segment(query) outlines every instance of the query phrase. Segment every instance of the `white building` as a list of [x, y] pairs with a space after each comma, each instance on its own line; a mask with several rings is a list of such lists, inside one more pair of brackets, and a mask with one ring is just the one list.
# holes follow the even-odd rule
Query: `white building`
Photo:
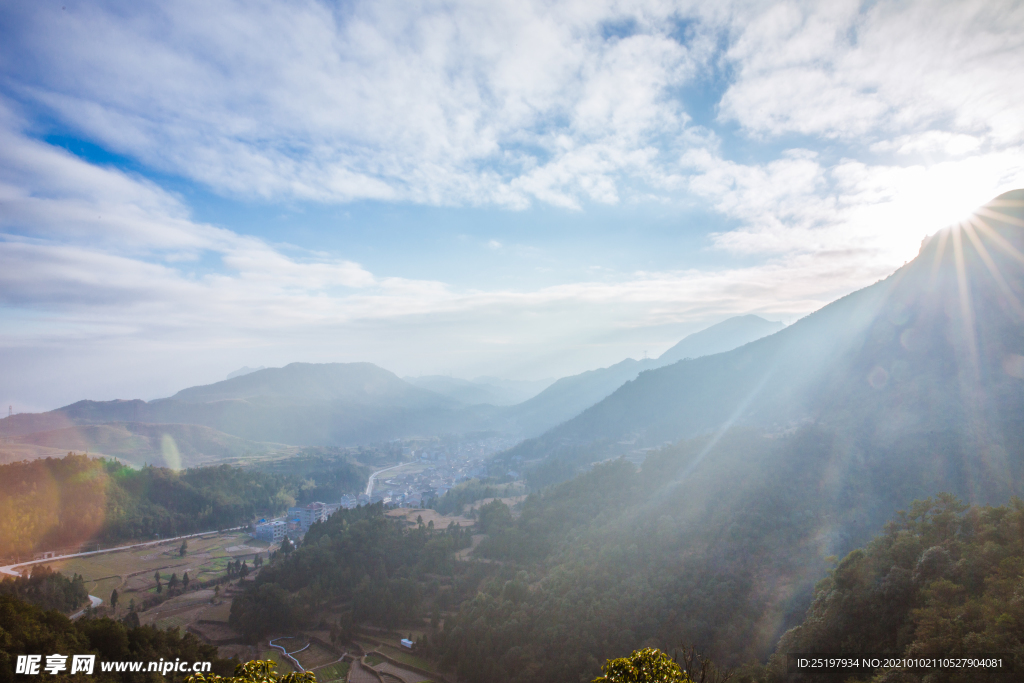
[[287, 530], [287, 524], [282, 521], [273, 521], [256, 525], [253, 535], [257, 540], [265, 541], [270, 543], [279, 542], [285, 537]]

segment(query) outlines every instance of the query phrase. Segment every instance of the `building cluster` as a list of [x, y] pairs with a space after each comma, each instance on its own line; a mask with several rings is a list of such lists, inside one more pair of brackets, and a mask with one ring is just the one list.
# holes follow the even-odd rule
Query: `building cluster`
[[433, 498], [443, 496], [456, 484], [475, 477], [480, 477], [486, 475], [486, 469], [482, 460], [472, 459], [459, 461], [435, 456], [429, 460], [430, 464], [418, 471], [406, 472], [397, 472], [376, 483], [371, 496], [359, 496], [359, 504], [383, 502], [385, 506], [415, 508], [428, 506]]
[[303, 506], [289, 508], [284, 520], [261, 520], [254, 525], [252, 534], [256, 539], [272, 543], [281, 541], [286, 537], [296, 540], [302, 537], [314, 523], [325, 520], [332, 514], [342, 507], [341, 503], [328, 504], [320, 502], [314, 502]]
[[312, 524], [326, 519], [340, 508], [351, 509], [364, 505], [382, 502], [385, 506], [415, 508], [428, 506], [432, 499], [443, 496], [457, 483], [486, 475], [485, 458], [513, 446], [517, 441], [506, 437], [490, 437], [456, 443], [444, 443], [438, 439], [416, 439], [401, 442], [401, 452], [406, 460], [422, 464], [410, 472], [397, 471], [377, 479], [369, 496], [365, 493], [343, 495], [338, 503], [329, 504], [318, 502], [290, 508], [283, 519], [261, 520], [254, 525], [252, 534], [256, 539], [278, 544], [286, 537], [297, 540], [303, 536]]

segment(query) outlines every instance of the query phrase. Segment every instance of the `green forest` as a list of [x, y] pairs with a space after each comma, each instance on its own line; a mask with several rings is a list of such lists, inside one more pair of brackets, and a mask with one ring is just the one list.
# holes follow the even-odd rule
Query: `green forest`
[[[183, 681], [187, 674], [174, 672], [164, 676], [157, 673], [116, 673], [100, 671], [99, 661], [156, 661], [160, 660], [211, 661], [216, 673], [230, 674], [236, 662], [217, 658], [217, 647], [206, 645], [191, 633], [181, 634], [178, 629], [160, 630], [150, 626], [130, 627], [109, 618], [72, 620], [55, 610], [47, 610], [19, 599], [12, 595], [0, 593], [0, 683], [6, 683], [27, 678], [15, 674], [15, 665], [18, 655], [60, 654], [69, 656], [77, 654], [97, 654], [97, 662], [88, 680], [109, 683]], [[59, 674], [53, 680], [73, 680], [69, 675]]]
[[163, 537], [234, 526], [249, 522], [256, 514], [274, 514], [293, 504], [298, 484], [296, 478], [222, 466], [199, 468], [178, 472], [163, 468], [147, 467], [133, 469], [114, 461], [70, 454], [62, 459], [43, 459], [0, 466], [0, 557], [23, 557], [40, 550], [60, 548], [76, 549], [87, 543], [111, 544], [126, 540]]
[[293, 457], [267, 462], [257, 461], [251, 468], [256, 471], [296, 481], [295, 494], [296, 502], [300, 504], [316, 501], [334, 502], [347, 493], [358, 492], [365, 488], [371, 469], [368, 465], [353, 461], [342, 448], [305, 448]]
[[[802, 624], [785, 633], [767, 667], [750, 667], [742, 679], [775, 683], [786, 681], [785, 653], [890, 653], [908, 657], [957, 656], [999, 653], [1012, 656], [1020, 667], [1024, 662], [1024, 501], [1014, 498], [1006, 505], [991, 507], [967, 506], [948, 494], [916, 502], [886, 525], [884, 532], [866, 546], [848, 553], [815, 588], [814, 599]], [[861, 679], [875, 683], [894, 681], [937, 683], [989, 680], [984, 673], [953, 671], [909, 674], [891, 671], [877, 671]]]
[[88, 596], [83, 576], [76, 574], [69, 578], [43, 565], [33, 565], [30, 576], [4, 577], [0, 584], [0, 594], [13, 596], [46, 610], [55, 610], [66, 613], [89, 603]]
[[450, 585], [455, 572], [454, 552], [470, 545], [470, 531], [456, 526], [437, 530], [421, 524], [407, 529], [402, 523], [385, 517], [382, 503], [350, 510], [339, 510], [326, 521], [313, 525], [298, 548], [287, 556], [278, 558], [260, 572], [248, 594], [234, 599], [231, 612], [231, 624], [252, 639], [303, 621], [303, 615], [321, 614], [327, 607], [340, 612], [339, 627], [349, 632], [353, 623], [370, 623], [389, 628], [400, 627], [443, 609], [452, 609], [474, 583], [464, 581], [462, 591]]

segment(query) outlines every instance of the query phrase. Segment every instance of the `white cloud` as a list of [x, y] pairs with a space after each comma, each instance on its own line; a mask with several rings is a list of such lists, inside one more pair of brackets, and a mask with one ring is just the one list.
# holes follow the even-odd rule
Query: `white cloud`
[[72, 6], [62, 13], [42, 6], [22, 11], [22, 37], [7, 49], [31, 53], [32, 69], [10, 75], [21, 95], [49, 108], [73, 126], [111, 148], [233, 194], [338, 201], [365, 198], [444, 204], [496, 204], [519, 208], [535, 198], [562, 206], [576, 206], [581, 198], [615, 203], [618, 175], [655, 171], [648, 148], [653, 137], [679, 135], [688, 118], [666, 89], [687, 83], [714, 51], [712, 37], [696, 34], [686, 46], [666, 35], [673, 6], [635, 6], [637, 34], [607, 41], [600, 34], [602, 22], [626, 14], [610, 3], [459, 3], [455, 4], [357, 3], [338, 10], [308, 0], [295, 3], [182, 3], [111, 10], [101, 5]]
[[751, 7], [736, 18], [737, 37], [726, 54], [737, 75], [721, 102], [721, 117], [738, 121], [746, 129], [758, 135], [779, 135], [791, 132], [847, 139], [874, 138], [942, 125], [954, 132], [985, 137], [999, 144], [1015, 145], [1024, 140], [1024, 91], [1014, 85], [1020, 82], [1018, 65], [1024, 58], [1024, 6], [1012, 0], [979, 0], [944, 3], [922, 2], [877, 2], [866, 7], [853, 0], [825, 3], [781, 2]]

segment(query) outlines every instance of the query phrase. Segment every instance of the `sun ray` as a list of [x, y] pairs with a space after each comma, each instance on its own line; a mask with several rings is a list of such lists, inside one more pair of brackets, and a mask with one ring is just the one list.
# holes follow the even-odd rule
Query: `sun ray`
[[1020, 319], [1024, 319], [1024, 307], [1006, 281], [994, 260], [975, 231], [975, 220], [970, 219], [964, 223], [964, 231], [975, 247], [980, 257], [1004, 294], [1010, 306]]
[[1001, 212], [992, 210], [985, 207], [979, 207], [975, 213], [982, 214], [1000, 221], [1020, 227], [1024, 227], [1024, 220], [1015, 217]]
[[[1006, 239], [990, 226], [984, 220], [981, 216], [976, 216], [977, 220], [977, 227], [983, 231], [993, 242], [1011, 256], [1022, 263], [1024, 263], [1024, 255]], [[997, 220], [1005, 222], [1012, 217], [996, 212], [984, 212]]]
[[952, 229], [953, 251], [957, 277], [961, 312], [966, 335], [967, 348], [973, 373], [972, 380], [980, 379], [980, 362], [978, 356], [974, 320], [973, 308], [971, 301], [970, 289], [966, 271], [961, 232], [961, 224], [957, 223]]

